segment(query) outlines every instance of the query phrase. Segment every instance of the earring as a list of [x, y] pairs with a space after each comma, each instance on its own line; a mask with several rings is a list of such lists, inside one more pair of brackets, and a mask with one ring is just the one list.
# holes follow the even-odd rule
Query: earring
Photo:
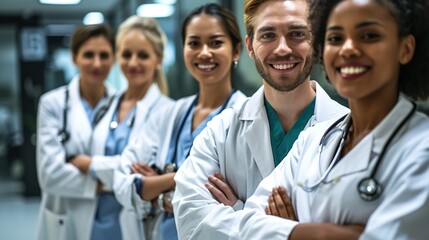
[[235, 70], [238, 66], [238, 60], [234, 60], [233, 63], [234, 68]]

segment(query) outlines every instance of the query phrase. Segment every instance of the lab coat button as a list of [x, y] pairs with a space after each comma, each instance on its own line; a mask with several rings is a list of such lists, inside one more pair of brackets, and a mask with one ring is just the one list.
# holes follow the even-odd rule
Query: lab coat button
[[61, 218], [59, 221], [60, 226], [61, 225], [63, 225], [63, 220]]

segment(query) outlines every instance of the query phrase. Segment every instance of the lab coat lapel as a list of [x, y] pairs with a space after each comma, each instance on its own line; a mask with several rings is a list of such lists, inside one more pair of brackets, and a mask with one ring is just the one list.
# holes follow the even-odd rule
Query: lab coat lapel
[[380, 161], [379, 157], [384, 146], [389, 137], [391, 136], [400, 123], [412, 109], [412, 104], [401, 95], [398, 102], [389, 114], [366, 136], [345, 156], [340, 160], [327, 179], [330, 180], [335, 177], [352, 174], [367, 169], [373, 161]]
[[156, 84], [152, 84], [147, 91], [145, 95], [142, 99], [137, 102], [136, 107], [134, 123], [134, 125], [131, 131], [129, 139], [135, 139], [141, 131], [147, 120], [150, 116], [157, 104], [156, 104], [161, 96], [161, 92]]
[[247, 130], [244, 134], [246, 142], [249, 147], [252, 154], [254, 160], [262, 176], [265, 177], [269, 175], [274, 168], [274, 163], [273, 156], [271, 148], [270, 133], [268, 121], [264, 104], [263, 86], [249, 99], [241, 115], [240, 120], [245, 121], [251, 121], [250, 125]]
[[70, 83], [69, 86], [70, 96], [70, 101], [68, 119], [71, 127], [69, 128], [73, 131], [72, 138], [76, 138], [75, 143], [79, 143], [81, 146], [78, 147], [81, 153], [89, 154], [88, 149], [89, 151], [89, 145], [92, 129], [91, 124], [87, 116], [83, 106], [81, 102], [81, 98], [79, 88], [79, 77], [75, 77]]

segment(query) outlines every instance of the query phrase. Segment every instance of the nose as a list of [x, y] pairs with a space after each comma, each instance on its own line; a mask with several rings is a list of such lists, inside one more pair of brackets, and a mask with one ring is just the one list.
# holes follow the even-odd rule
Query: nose
[[274, 51], [275, 54], [282, 56], [288, 55], [288, 54], [292, 53], [292, 51], [290, 47], [288, 45], [286, 38], [283, 36], [279, 38], [279, 41], [277, 46]]
[[133, 66], [137, 65], [138, 60], [138, 56], [135, 54], [133, 54], [130, 59], [129, 64], [129, 65]]
[[357, 57], [360, 56], [361, 53], [358, 46], [354, 40], [353, 42], [353, 39], [348, 38], [350, 39], [346, 39], [341, 47], [340, 51], [340, 55], [347, 58]]
[[96, 67], [100, 67], [102, 64], [102, 60], [100, 56], [98, 55], [97, 54], [94, 58], [93, 65]]
[[202, 47], [202, 48], [198, 55], [199, 58], [210, 58], [212, 57], [212, 53], [211, 50], [207, 44], [204, 44]]

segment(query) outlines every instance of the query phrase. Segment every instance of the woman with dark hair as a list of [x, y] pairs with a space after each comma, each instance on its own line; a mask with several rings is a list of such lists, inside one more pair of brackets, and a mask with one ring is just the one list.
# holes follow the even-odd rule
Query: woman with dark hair
[[[161, 212], [160, 224], [150, 229], [145, 229], [148, 238], [156, 238], [159, 234], [161, 239], [177, 239], [177, 235], [171, 203], [175, 185], [174, 178], [175, 172], [187, 158], [195, 138], [206, 126], [211, 119], [225, 109], [244, 101], [246, 97], [241, 92], [232, 89], [231, 71], [238, 62], [241, 50], [241, 41], [239, 29], [234, 16], [230, 11], [216, 4], [206, 4], [192, 11], [183, 24], [182, 36], [184, 47], [184, 58], [187, 69], [200, 85], [198, 94], [180, 99], [176, 103], [161, 109], [153, 115], [144, 129], [138, 142], [128, 147], [122, 155], [123, 163], [122, 168], [115, 174], [114, 185], [116, 195], [124, 205], [133, 208], [148, 221], [147, 213], [144, 209], [148, 202], [152, 200], [153, 206]], [[154, 169], [159, 169], [157, 173]]]
[[71, 36], [71, 52], [74, 63], [79, 70], [79, 74], [67, 85], [53, 90], [41, 96], [39, 104], [37, 123], [37, 150], [36, 154], [38, 178], [42, 193], [42, 199], [37, 237], [39, 240], [90, 239], [97, 201], [97, 190], [99, 186], [96, 180], [89, 175], [80, 171], [78, 167], [69, 161], [79, 154], [90, 154], [94, 128], [106, 111], [110, 102], [112, 91], [107, 88], [104, 83], [114, 62], [114, 37], [109, 25], [80, 25]]
[[312, 2], [310, 19], [313, 30], [315, 51], [323, 60], [327, 75], [339, 94], [348, 100], [351, 112], [339, 119], [319, 124], [303, 132], [287, 156], [271, 175], [262, 181], [255, 193], [246, 203], [244, 210], [235, 214], [237, 230], [231, 234], [236, 234], [242, 239], [349, 239], [426, 239], [429, 234], [427, 219], [429, 215], [429, 189], [426, 181], [429, 177], [429, 119], [423, 114], [417, 111], [415, 105], [410, 99], [426, 99], [429, 95], [428, 73], [429, 57], [428, 0], [320, 0]]

